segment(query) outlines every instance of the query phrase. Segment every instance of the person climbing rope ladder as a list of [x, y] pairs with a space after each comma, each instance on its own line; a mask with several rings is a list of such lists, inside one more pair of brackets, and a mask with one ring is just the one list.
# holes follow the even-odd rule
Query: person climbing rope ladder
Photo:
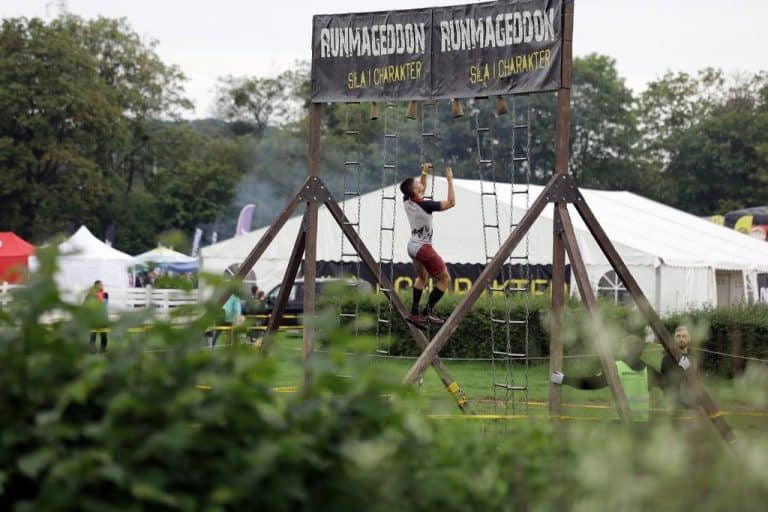
[[[407, 247], [408, 253], [412, 260], [416, 274], [413, 289], [413, 303], [411, 313], [407, 320], [421, 329], [426, 329], [429, 324], [441, 325], [445, 321], [433, 315], [433, 308], [449, 287], [451, 279], [444, 261], [432, 246], [432, 213], [445, 211], [455, 206], [455, 195], [453, 183], [453, 172], [450, 167], [446, 167], [445, 174], [448, 185], [447, 199], [441, 201], [425, 200], [423, 194], [426, 189], [428, 176], [432, 169], [432, 163], [424, 163], [421, 168], [421, 174], [418, 179], [410, 177], [401, 182], [400, 189], [403, 194], [404, 206], [411, 229], [411, 237]], [[421, 296], [430, 276], [436, 281], [424, 309], [419, 313]]]

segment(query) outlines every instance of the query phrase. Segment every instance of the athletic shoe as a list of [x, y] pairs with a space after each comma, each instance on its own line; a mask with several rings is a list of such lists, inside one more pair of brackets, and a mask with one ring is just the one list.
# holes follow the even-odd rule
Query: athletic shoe
[[423, 316], [429, 324], [438, 325], [442, 325], [446, 322], [444, 320], [440, 318], [435, 316], [431, 313], [425, 313]]
[[427, 319], [421, 315], [415, 314], [411, 314], [405, 319], [410, 323], [414, 325], [420, 329], [425, 330], [427, 329]]

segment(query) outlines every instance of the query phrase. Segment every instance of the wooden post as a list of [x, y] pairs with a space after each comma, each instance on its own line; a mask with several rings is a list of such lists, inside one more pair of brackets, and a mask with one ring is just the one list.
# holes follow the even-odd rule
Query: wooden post
[[[580, 193], [578, 199], [574, 204], [589, 230], [611, 265], [643, 314], [666, 351], [678, 363], [682, 354], [675, 341], [631, 274], [617, 251]], [[735, 437], [731, 427], [723, 417], [717, 405], [698, 380], [694, 371], [686, 371], [684, 375], [698, 401], [723, 439], [729, 442], [734, 441]]]
[[558, 176], [554, 176], [528, 210], [517, 226], [501, 246], [495, 256], [486, 266], [467, 294], [463, 298], [426, 348], [412, 366], [405, 377], [403, 382], [411, 384], [415, 383], [424, 371], [437, 357], [440, 351], [445, 346], [463, 318], [467, 314], [486, 288], [488, 281], [497, 274], [507, 259], [528, 231], [550, 200], [550, 193], [557, 183]]
[[[310, 366], [314, 343], [315, 332], [314, 325], [316, 282], [316, 259], [318, 216], [318, 203], [314, 200], [307, 202], [307, 228], [305, 250], [303, 311], [304, 317], [303, 342], [304, 384], [308, 386], [311, 380], [311, 371]], [[320, 152], [320, 137], [321, 103], [312, 103], [310, 107], [309, 134], [309, 172], [310, 178], [319, 176]]]
[[305, 215], [292, 250], [287, 269], [281, 284], [281, 287], [268, 322], [265, 334], [265, 340], [262, 346], [262, 351], [266, 351], [268, 347], [268, 335], [278, 331], [290, 293], [295, 281], [305, 251], [307, 215]]
[[616, 365], [609, 341], [607, 339], [604, 326], [600, 317], [600, 313], [588, 276], [587, 270], [577, 243], [575, 232], [565, 203], [557, 204], [557, 209], [562, 227], [561, 237], [571, 263], [572, 274], [578, 286], [581, 297], [590, 314], [596, 339], [595, 343], [603, 368], [603, 372], [611, 390], [620, 420], [625, 424], [631, 424], [632, 419], [626, 396], [620, 381]]
[[[555, 174], [568, 175], [570, 128], [570, 104], [572, 73], [573, 1], [566, 1], [564, 5], [563, 22], [563, 51], [561, 75], [561, 85], [557, 97], [556, 142], [555, 155]], [[549, 367], [550, 373], [563, 370], [562, 322], [565, 291], [565, 250], [560, 233], [560, 225], [558, 221], [558, 206], [566, 203], [557, 203], [554, 208], [555, 212], [554, 216], [552, 272], [552, 288], [551, 293], [552, 317], [550, 335], [550, 354]], [[559, 417], [561, 413], [561, 386], [550, 382], [549, 391], [549, 413], [551, 417]]]

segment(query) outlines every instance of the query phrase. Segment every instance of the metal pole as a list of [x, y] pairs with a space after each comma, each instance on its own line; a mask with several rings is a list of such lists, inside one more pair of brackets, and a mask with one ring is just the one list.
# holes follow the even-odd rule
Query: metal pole
[[[304, 385], [309, 385], [311, 380], [311, 372], [310, 365], [314, 344], [315, 330], [313, 326], [315, 310], [317, 230], [318, 220], [318, 204], [315, 199], [307, 202], [306, 214], [307, 218], [307, 225], [304, 272], [304, 294], [303, 303], [304, 319], [303, 342]], [[320, 149], [320, 137], [321, 103], [312, 103], [310, 107], [309, 132], [309, 177], [319, 177]]]
[[[561, 76], [561, 85], [557, 97], [556, 142], [555, 155], [555, 174], [568, 175], [570, 128], [570, 106], [572, 66], [573, 11], [575, 6], [572, 0], [564, 2], [563, 25], [563, 52]], [[554, 207], [555, 217], [553, 236], [552, 283], [551, 297], [552, 317], [550, 336], [550, 373], [563, 370], [562, 322], [565, 291], [565, 249], [562, 239], [559, 235], [558, 206], [566, 203], [557, 203]], [[549, 415], [558, 418], [561, 414], [561, 387], [550, 382], [549, 391]]]

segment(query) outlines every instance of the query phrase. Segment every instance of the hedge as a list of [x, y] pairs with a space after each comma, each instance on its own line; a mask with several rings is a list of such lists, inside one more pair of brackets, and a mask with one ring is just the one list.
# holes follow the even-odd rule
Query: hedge
[[[695, 310], [682, 314], [675, 314], [663, 319], [671, 333], [681, 323], [691, 328], [695, 348], [768, 360], [768, 307], [761, 305]], [[510, 300], [482, 297], [460, 324], [450, 342], [440, 354], [447, 358], [489, 358], [491, 354], [492, 325], [489, 319], [489, 305], [493, 308], [495, 317], [504, 318], [506, 308], [510, 307], [510, 318], [524, 318], [527, 306], [529, 313], [528, 352], [531, 357], [549, 356], [549, 319], [550, 305], [547, 297], [536, 297], [525, 300], [519, 297]], [[566, 302], [563, 333], [567, 354], [593, 353], [585, 310], [580, 302], [570, 300]], [[629, 333], [644, 336], [645, 321], [635, 308], [601, 304], [603, 319], [609, 331], [609, 338], [617, 340]], [[695, 352], [703, 370], [728, 377], [739, 374], [745, 367], [745, 360], [713, 354], [699, 350]], [[416, 356], [420, 352], [410, 337], [407, 326], [393, 314], [391, 355]], [[367, 317], [364, 332], [376, 334], [377, 305], [380, 298], [374, 295], [364, 295], [358, 301], [361, 317]], [[462, 297], [450, 294], [445, 296], [434, 310], [438, 316], [446, 319]], [[520, 351], [524, 346], [524, 327], [512, 325], [510, 334], [512, 351]], [[355, 308], [354, 297], [345, 297], [341, 300], [325, 300], [348, 311]], [[503, 328], [497, 325], [493, 334], [499, 346], [504, 346], [506, 338]], [[410, 296], [403, 295], [402, 300], [410, 308]], [[386, 324], [379, 324], [382, 333], [387, 333]], [[381, 313], [387, 318], [385, 301]]]

